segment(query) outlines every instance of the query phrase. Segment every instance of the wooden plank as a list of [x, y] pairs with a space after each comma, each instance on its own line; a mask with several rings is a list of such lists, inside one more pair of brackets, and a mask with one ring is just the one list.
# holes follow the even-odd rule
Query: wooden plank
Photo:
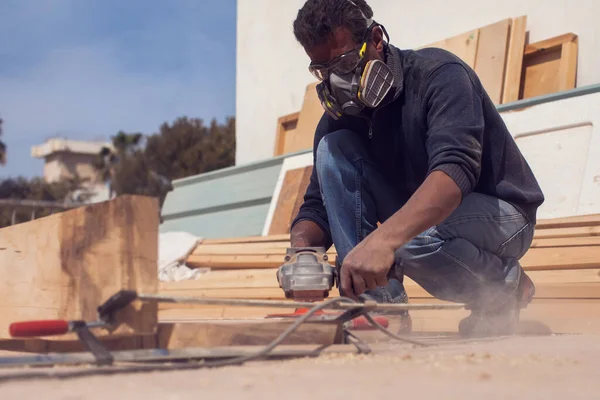
[[[197, 255], [279, 255], [284, 256], [287, 248], [291, 246], [290, 242], [284, 241], [278, 242], [266, 242], [223, 244], [200, 244], [194, 249], [193, 253]], [[531, 246], [532, 248], [551, 247], [593, 246], [600, 246], [600, 236], [549, 237], [547, 238], [539, 238], [535, 236]], [[327, 254], [335, 256], [336, 252], [335, 245], [328, 249]]]
[[290, 241], [277, 241], [275, 242], [265, 242], [241, 243], [207, 244], [203, 243], [199, 245], [194, 249], [194, 253], [199, 254], [258, 254], [262, 251], [269, 251], [278, 249], [283, 253], [290, 245]]
[[290, 241], [290, 234], [282, 234], [280, 235], [258, 236], [238, 237], [218, 239], [208, 239], [202, 242], [204, 244], [215, 244], [238, 243], [246, 243], [267, 242]]
[[[59, 353], [66, 353], [87, 351], [80, 341], [75, 339], [71, 340], [56, 340], [34, 339], [14, 339], [10, 340], [0, 340], [0, 350], [4, 351], [28, 353], [39, 353], [44, 354], [56, 352]], [[154, 335], [113, 337], [104, 336], [99, 338], [102, 344], [110, 351], [134, 350], [156, 348], [156, 335]]]
[[[291, 245], [289, 242], [277, 242], [273, 243], [240, 244], [208, 245], [200, 245], [194, 250], [193, 254], [200, 255], [279, 255], [284, 256], [287, 248]], [[327, 254], [336, 255], [335, 247], [331, 247], [327, 252]]]
[[577, 35], [569, 33], [526, 46], [523, 64], [524, 71], [523, 80], [521, 87], [521, 98], [535, 97], [554, 92], [569, 90], [575, 87], [577, 55]]
[[577, 39], [577, 35], [573, 33], [567, 33], [560, 35], [534, 43], [528, 44], [525, 49], [524, 55], [527, 56], [533, 55], [539, 53], [557, 49], [561, 47], [564, 43], [573, 42]]
[[476, 63], [476, 59], [479, 46], [480, 36], [480, 29], [476, 29], [471, 31], [465, 32], [443, 40], [420, 47], [421, 48], [440, 48], [449, 51], [461, 59], [468, 65], [473, 68]]
[[[168, 296], [227, 298], [284, 300], [284, 295], [278, 285], [275, 275], [277, 269], [266, 269], [264, 270], [251, 270], [213, 271], [193, 281], [173, 282], [162, 282], [159, 289], [161, 294]], [[530, 271], [528, 274], [536, 286], [536, 299], [547, 298], [581, 299], [600, 298], [600, 269], [581, 270]], [[202, 306], [171, 304], [160, 304], [160, 318], [171, 317], [179, 317], [198, 318], [203, 315], [212, 318], [224, 318], [223, 312], [227, 307], [218, 308], [218, 312], [213, 309]], [[405, 277], [404, 285], [408, 295], [412, 302], [419, 302], [423, 299], [429, 299], [433, 297], [409, 277]], [[339, 291], [335, 287], [330, 293], [330, 297], [339, 297]], [[252, 317], [261, 316], [248, 307], [246, 311]], [[234, 317], [240, 317], [243, 313], [235, 311]]]
[[578, 38], [575, 38], [573, 41], [567, 42], [562, 45], [561, 54], [561, 58], [559, 67], [558, 82], [558, 91], [563, 91], [571, 89], [576, 86], [577, 67], [578, 57]]
[[[139, 196], [121, 196], [116, 199], [79, 208], [9, 227], [0, 230], [0, 273], [3, 277], [0, 281], [0, 338], [9, 338], [8, 328], [11, 322], [36, 319], [97, 320], [97, 306], [121, 289], [132, 289], [156, 294], [158, 278], [157, 274], [159, 210], [157, 199]], [[146, 305], [133, 304], [117, 316], [125, 322], [114, 335], [153, 333], [157, 322], [157, 310], [155, 305]], [[68, 340], [73, 338], [68, 335], [63, 339]]]
[[587, 215], [556, 218], [546, 219], [539, 220], [536, 225], [536, 231], [539, 231], [540, 229], [561, 228], [566, 228], [588, 226], [600, 226], [600, 214], [591, 214]]
[[600, 283], [600, 269], [584, 269], [582, 270], [561, 270], [539, 271], [531, 271], [527, 273], [536, 285], [566, 283], [570, 284], [577, 283]]
[[[559, 218], [541, 219], [537, 221], [535, 236], [537, 238], [552, 238], [569, 237], [592, 236], [600, 235], [600, 214], [589, 214], [591, 215], [576, 216]], [[237, 237], [217, 239], [206, 239], [202, 245], [224, 244], [255, 243], [282, 243], [284, 242], [289, 243], [290, 235], [286, 234], [263, 236]], [[567, 229], [569, 228], [581, 228], [579, 229]]]
[[562, 238], [556, 238], [540, 239], [534, 238], [531, 246], [532, 248], [553, 247], [562, 247], [585, 246], [600, 246], [600, 236], [586, 236], [582, 237]]
[[307, 85], [302, 107], [298, 119], [297, 127], [292, 134], [287, 133], [285, 143], [285, 153], [296, 152], [313, 148], [314, 136], [317, 125], [324, 112], [317, 95], [316, 89], [317, 81]]
[[[177, 296], [202, 298], [235, 299], [276, 300], [284, 300], [285, 298], [281, 289], [275, 285], [272, 287], [259, 287], [228, 289], [226, 288], [212, 288], [185, 290], [186, 289], [171, 289], [161, 291], [161, 294], [169, 296]], [[550, 283], [536, 284], [536, 298], [592, 299], [600, 299], [600, 282], [590, 282], [588, 283]], [[405, 278], [405, 287], [407, 294], [411, 300], [426, 299], [434, 297], [406, 276]], [[330, 293], [330, 297], [339, 297], [339, 291], [335, 287]], [[180, 307], [161, 307], [161, 310], [166, 309]]]
[[[539, 238], [575, 237], [579, 236], [596, 235], [600, 234], [600, 214], [589, 214], [591, 215], [576, 216], [557, 218], [541, 219], [537, 220], [535, 236]], [[280, 235], [242, 237], [237, 237], [218, 239], [208, 239], [203, 242], [206, 244], [243, 243], [270, 242], [289, 242], [290, 238], [290, 234], [282, 234]], [[582, 228], [571, 230], [566, 228]]]
[[[257, 321], [208, 321], [161, 323], [158, 328], [158, 347], [165, 349], [174, 349], [190, 347], [208, 347], [258, 345], [267, 345], [283, 333], [294, 321], [265, 320]], [[284, 340], [282, 344], [292, 345], [313, 344], [324, 345], [341, 344], [341, 330], [339, 324], [307, 323], [300, 326], [297, 330]]]
[[294, 312], [289, 308], [276, 308], [272, 307], [266, 308], [255, 307], [212, 306], [204, 306], [164, 303], [159, 305], [159, 321], [169, 321], [173, 320], [182, 321], [212, 320], [217, 319], [228, 320], [226, 319], [246, 320], [264, 319], [266, 315], [287, 313]]
[[587, 246], [573, 246], [575, 247], [552, 248], [531, 248], [520, 261], [524, 269], [529, 271], [538, 270], [569, 269], [589, 269], [600, 268], [600, 248]]
[[287, 135], [293, 135], [297, 126], [298, 119], [301, 112], [295, 112], [290, 114], [285, 115], [279, 118], [277, 122], [277, 128], [275, 140], [274, 151], [273, 157], [279, 156], [287, 153], [285, 147]]
[[526, 40], [527, 16], [521, 16], [513, 19], [510, 30], [510, 37], [508, 49], [504, 85], [502, 93], [502, 103], [509, 103], [519, 100], [519, 92], [521, 80], [522, 69]]
[[201, 298], [205, 297], [209, 298], [228, 299], [226, 298], [239, 299], [267, 299], [280, 300], [284, 298], [283, 293], [280, 288], [275, 285], [271, 287], [253, 287], [247, 288], [243, 287], [235, 288], [215, 288], [193, 289], [188, 289], [178, 288], [178, 285], [165, 282], [172, 285], [161, 286], [160, 294], [164, 295], [180, 297], [180, 296]]
[[499, 105], [502, 101], [502, 91], [504, 83], [504, 75], [505, 71], [511, 19], [509, 18], [486, 26], [479, 29], [479, 40], [474, 70], [477, 74], [484, 88], [494, 103]]
[[310, 175], [312, 171], [312, 166], [307, 166], [290, 170], [286, 172], [278, 198], [277, 203], [269, 229], [269, 235], [284, 234], [290, 232], [290, 225], [298, 211], [298, 199], [302, 200], [304, 194], [309, 183]]
[[[223, 270], [211, 271], [198, 277], [197, 279], [177, 282], [160, 282], [159, 287], [160, 293], [172, 292], [176, 291], [181, 293], [199, 291], [206, 289], [237, 289], [241, 288], [250, 289], [277, 288], [278, 284], [276, 278], [276, 269]], [[533, 281], [537, 284], [580, 283], [600, 283], [600, 268], [594, 269], [568, 270], [531, 271], [527, 273]], [[418, 285], [408, 278], [405, 283], [406, 287]]]
[[[313, 172], [313, 166], [309, 166], [304, 168], [304, 173], [302, 177], [302, 180], [300, 184], [299, 191], [296, 197], [296, 200], [292, 209], [290, 221], [290, 225], [299, 213], [300, 208], [304, 202], [304, 198], [308, 187], [310, 183], [311, 176]], [[288, 231], [284, 233], [289, 233], [290, 229], [286, 229]]]
[[553, 228], [537, 230], [533, 236], [537, 239], [562, 238], [588, 237], [591, 236], [596, 236], [600, 235], [600, 226], [580, 226], [582, 227], [562, 228]]
[[[572, 246], [574, 247], [550, 248], [531, 248], [520, 261], [525, 270], [578, 269], [591, 269], [600, 267], [600, 249], [593, 246]], [[222, 268], [245, 268], [249, 269], [262, 268], [276, 268], [282, 264], [282, 256], [278, 254], [246, 255], [203, 255], [193, 254], [188, 258], [187, 263], [192, 267], [213, 268], [217, 269]], [[330, 256], [330, 262], [333, 266], [336, 260]]]

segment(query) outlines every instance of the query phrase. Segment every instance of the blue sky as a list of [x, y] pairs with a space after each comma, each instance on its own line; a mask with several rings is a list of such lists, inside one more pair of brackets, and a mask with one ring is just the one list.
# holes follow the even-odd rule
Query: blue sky
[[43, 161], [30, 157], [30, 149], [51, 137], [61, 137], [79, 140], [106, 140], [120, 130], [152, 133], [157, 131], [161, 123], [183, 115], [204, 118], [207, 122], [214, 118], [220, 120], [235, 114], [235, 78], [236, 0], [0, 0], [0, 116], [4, 121], [3, 139], [8, 148], [8, 164], [0, 169], [0, 177], [43, 175]]

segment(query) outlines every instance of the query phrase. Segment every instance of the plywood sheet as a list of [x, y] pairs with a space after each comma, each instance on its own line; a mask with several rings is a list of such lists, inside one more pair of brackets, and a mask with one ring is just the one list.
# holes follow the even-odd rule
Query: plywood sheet
[[[79, 208], [9, 227], [0, 229], [0, 338], [9, 338], [8, 328], [11, 322], [40, 319], [60, 319], [93, 321], [97, 319], [97, 307], [120, 289], [132, 289], [150, 293], [156, 293], [158, 280], [157, 273], [159, 211], [157, 199], [139, 196], [121, 196], [113, 200]], [[114, 334], [153, 333], [157, 323], [157, 310], [155, 305], [148, 304], [142, 305], [134, 304], [117, 317], [127, 322]]]
[[285, 153], [296, 152], [313, 148], [314, 137], [316, 128], [324, 112], [317, 95], [316, 88], [317, 82], [307, 85], [303, 103], [298, 119], [297, 125], [293, 133], [286, 134]]
[[[564, 150], [556, 148], [542, 156], [541, 151], [535, 150], [536, 158], [528, 158], [530, 166], [534, 169], [537, 179], [544, 182], [544, 192], [563, 193], [570, 197], [569, 202], [577, 200], [577, 208], [575, 212], [570, 209], [563, 209], [558, 216], [557, 212], [564, 206], [552, 204], [554, 196], [546, 200], [543, 206], [538, 212], [538, 218], [543, 219], [565, 216], [600, 213], [600, 115], [597, 111], [600, 107], [600, 93], [590, 93], [590, 94], [543, 103], [517, 111], [502, 113], [502, 117], [509, 130], [518, 143], [522, 140], [530, 141], [528, 146], [547, 150], [555, 146], [566, 144]], [[560, 132], [568, 136], [574, 132], [588, 134], [588, 130], [592, 131], [590, 141], [584, 146], [581, 138], [573, 138], [578, 143], [575, 149], [562, 138], [557, 144], [551, 141], [558, 138]], [[556, 169], [552, 165], [563, 163], [570, 172], [556, 176]], [[585, 172], [578, 175], [579, 166], [585, 159]], [[570, 192], [574, 186], [581, 186], [581, 191], [577, 193]], [[574, 160], [575, 166], [566, 164]]]
[[506, 19], [483, 27], [479, 31], [479, 40], [475, 65], [474, 69], [487, 93], [495, 104], [500, 104], [502, 100], [502, 96], [509, 38], [512, 19]]
[[580, 194], [582, 190], [583, 178], [587, 163], [587, 152], [593, 132], [592, 125], [587, 125], [554, 130], [516, 138], [516, 143], [524, 155], [535, 175], [545, 195], [545, 201], [538, 211], [548, 218], [573, 215], [577, 214]]
[[472, 68], [475, 66], [478, 49], [478, 45], [480, 38], [480, 32], [478, 28], [443, 40], [420, 47], [421, 48], [432, 48], [432, 47], [444, 49], [452, 53], [463, 60], [468, 65]]

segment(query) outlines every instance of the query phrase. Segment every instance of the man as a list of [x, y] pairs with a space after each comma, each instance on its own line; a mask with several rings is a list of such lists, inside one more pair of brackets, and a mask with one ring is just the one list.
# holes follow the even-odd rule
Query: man
[[457, 57], [442, 49], [401, 50], [390, 44], [384, 27], [373, 20], [373, 11], [364, 0], [308, 0], [299, 12], [293, 25], [295, 36], [311, 60], [309, 70], [321, 81], [318, 92], [325, 110], [316, 130], [314, 142], [314, 168], [302, 207], [292, 224], [291, 239], [293, 247], [335, 245], [341, 273], [341, 294], [358, 299], [370, 298], [382, 302], [407, 302], [402, 276], [408, 276], [437, 298], [466, 304], [472, 314], [460, 323], [459, 330], [465, 334], [505, 334], [513, 332], [521, 309], [530, 303], [535, 287], [518, 262], [531, 245], [538, 207], [544, 202], [544, 196], [532, 172], [474, 71]]

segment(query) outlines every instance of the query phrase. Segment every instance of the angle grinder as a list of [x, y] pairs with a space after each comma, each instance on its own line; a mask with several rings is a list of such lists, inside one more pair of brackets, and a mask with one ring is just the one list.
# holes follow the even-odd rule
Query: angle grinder
[[285, 297], [297, 301], [321, 301], [328, 297], [331, 290], [337, 282], [337, 273], [334, 267], [330, 265], [328, 256], [324, 248], [320, 247], [301, 247], [297, 248], [287, 248], [283, 265], [277, 270], [277, 278], [279, 285], [285, 293]]
[[[334, 286], [339, 287], [339, 269], [331, 265], [326, 250], [322, 247], [299, 247], [287, 249], [283, 265], [277, 270], [277, 279], [280, 287], [284, 292], [286, 298], [296, 301], [313, 302], [322, 301], [328, 297]], [[346, 328], [357, 330], [368, 330], [375, 329], [364, 316], [359, 316], [344, 324]], [[268, 317], [299, 317], [305, 314], [309, 309], [296, 309], [294, 313], [288, 314], [275, 314]], [[386, 317], [375, 316], [375, 321], [386, 328], [390, 325]], [[323, 317], [334, 317], [322, 311], [317, 314]]]

